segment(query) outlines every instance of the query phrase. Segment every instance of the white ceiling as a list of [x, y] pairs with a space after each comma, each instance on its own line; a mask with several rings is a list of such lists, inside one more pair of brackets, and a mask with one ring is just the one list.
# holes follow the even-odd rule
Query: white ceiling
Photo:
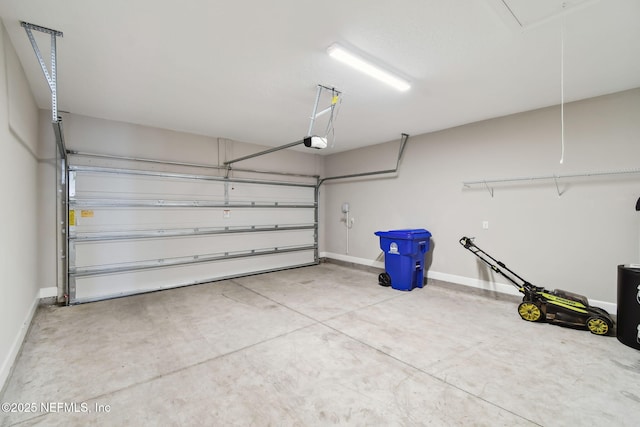
[[[341, 108], [335, 126], [335, 146], [324, 154], [397, 139], [402, 132], [414, 135], [495, 117], [561, 103], [561, 46], [564, 33], [564, 93], [566, 102], [640, 87], [640, 0], [351, 0], [275, 0], [271, 1], [167, 0], [119, 0], [99, 1], [1, 0], [0, 14], [22, 63], [40, 108], [50, 108], [50, 93], [20, 20], [64, 32], [58, 43], [58, 83], [59, 109], [74, 113], [274, 146], [293, 142], [306, 135], [318, 83], [343, 91]], [[335, 41], [353, 47], [409, 78], [413, 88], [401, 93], [361, 75], [328, 57], [325, 49]], [[48, 53], [48, 35], [37, 36], [45, 57]]]

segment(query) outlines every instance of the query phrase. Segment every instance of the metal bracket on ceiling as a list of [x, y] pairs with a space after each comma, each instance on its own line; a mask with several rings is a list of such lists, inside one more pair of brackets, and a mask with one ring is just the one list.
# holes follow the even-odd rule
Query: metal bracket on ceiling
[[[21, 22], [21, 25], [25, 30], [44, 75], [51, 92], [51, 99], [52, 121], [57, 144], [62, 158], [66, 158], [66, 151], [62, 129], [61, 119], [58, 115], [57, 100], [57, 56], [56, 39], [63, 36], [62, 32], [48, 28], [25, 22]], [[34, 36], [33, 31], [37, 31], [50, 35], [51, 44], [50, 49], [51, 70], [48, 69]]]
[[[25, 30], [33, 48], [47, 82], [51, 91], [52, 97], [52, 121], [55, 122], [58, 120], [57, 111], [57, 85], [56, 62], [56, 37], [63, 36], [62, 32], [39, 26], [25, 22], [21, 22], [21, 25]], [[32, 30], [34, 30], [51, 35], [51, 71], [50, 73], [44, 61], [43, 57], [33, 34]]]
[[[322, 85], [318, 85], [316, 97], [312, 113], [310, 119], [310, 123], [307, 136], [311, 136], [316, 119], [325, 114], [331, 113], [330, 117], [328, 121], [324, 136], [326, 138], [332, 128], [333, 122], [335, 118], [335, 114], [336, 106], [341, 99], [340, 96], [342, 93], [334, 88], [330, 88]], [[322, 93], [325, 90], [331, 92], [331, 102], [329, 106], [319, 112], [318, 109]]]

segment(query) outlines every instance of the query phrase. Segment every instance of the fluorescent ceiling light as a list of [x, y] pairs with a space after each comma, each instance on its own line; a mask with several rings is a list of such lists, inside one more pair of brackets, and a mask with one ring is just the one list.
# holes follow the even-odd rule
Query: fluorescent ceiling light
[[361, 57], [347, 50], [338, 44], [333, 43], [327, 50], [328, 54], [332, 57], [348, 65], [401, 91], [405, 91], [409, 89], [410, 85], [408, 81], [389, 72], [375, 65]]

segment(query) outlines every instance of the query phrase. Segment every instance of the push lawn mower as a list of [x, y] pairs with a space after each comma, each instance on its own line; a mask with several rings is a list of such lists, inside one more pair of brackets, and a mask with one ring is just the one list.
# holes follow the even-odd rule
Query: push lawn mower
[[501, 262], [492, 257], [473, 243], [472, 238], [462, 237], [459, 242], [467, 249], [473, 253], [494, 271], [509, 280], [524, 296], [518, 307], [518, 312], [523, 320], [534, 322], [545, 322], [573, 327], [586, 328], [592, 333], [598, 335], [606, 335], [612, 331], [614, 323], [609, 314], [603, 309], [589, 305], [587, 298], [577, 294], [562, 290], [549, 291], [542, 287], [537, 287], [520, 277]]

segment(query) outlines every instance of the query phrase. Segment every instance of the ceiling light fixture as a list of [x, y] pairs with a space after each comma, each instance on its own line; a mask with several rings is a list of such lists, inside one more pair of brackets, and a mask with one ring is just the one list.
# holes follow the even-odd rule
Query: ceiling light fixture
[[349, 51], [342, 46], [336, 43], [335, 43], [328, 47], [327, 51], [330, 56], [366, 74], [395, 88], [400, 91], [407, 91], [410, 87], [410, 83], [406, 80], [390, 72], [385, 70], [356, 54]]

